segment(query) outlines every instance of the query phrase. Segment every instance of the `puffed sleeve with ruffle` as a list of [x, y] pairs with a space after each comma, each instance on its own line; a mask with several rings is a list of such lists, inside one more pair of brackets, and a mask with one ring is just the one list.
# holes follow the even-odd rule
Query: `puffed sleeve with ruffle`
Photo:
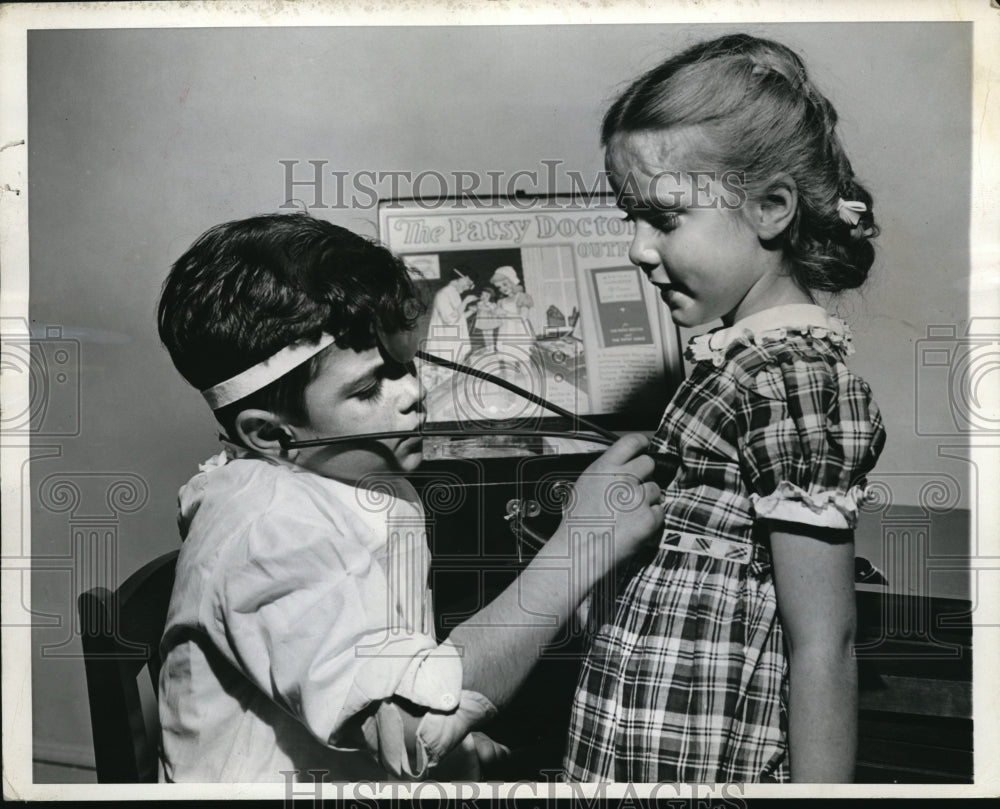
[[741, 468], [758, 518], [808, 524], [835, 529], [852, 529], [857, 525], [859, 503], [864, 497], [867, 473], [874, 467], [886, 439], [882, 419], [868, 385], [839, 362], [822, 355], [803, 355], [790, 352], [777, 361], [772, 362], [741, 384], [739, 449]]

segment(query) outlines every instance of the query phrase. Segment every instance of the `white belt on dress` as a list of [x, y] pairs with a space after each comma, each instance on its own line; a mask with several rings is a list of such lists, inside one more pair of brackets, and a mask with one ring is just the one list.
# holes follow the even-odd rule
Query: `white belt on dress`
[[660, 547], [673, 547], [679, 550], [698, 555], [711, 557], [736, 562], [740, 564], [750, 564], [753, 554], [753, 544], [748, 542], [739, 542], [722, 538], [708, 537], [682, 532], [667, 529], [661, 539]]

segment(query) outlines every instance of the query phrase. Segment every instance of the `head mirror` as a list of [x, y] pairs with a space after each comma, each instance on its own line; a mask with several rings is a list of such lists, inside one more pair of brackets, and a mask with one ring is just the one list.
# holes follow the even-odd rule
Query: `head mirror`
[[382, 347], [386, 354], [396, 361], [404, 365], [413, 362], [419, 348], [420, 339], [417, 329], [401, 330], [389, 333], [377, 327], [377, 336]]

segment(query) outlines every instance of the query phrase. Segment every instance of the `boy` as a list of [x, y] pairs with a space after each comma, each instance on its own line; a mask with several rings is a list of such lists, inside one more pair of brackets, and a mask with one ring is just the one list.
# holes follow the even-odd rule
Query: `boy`
[[[204, 395], [226, 433], [226, 449], [180, 490], [180, 526], [184, 538], [161, 651], [160, 706], [164, 779], [172, 781], [283, 781], [286, 771], [305, 781], [318, 769], [329, 781], [480, 777], [480, 762], [497, 754], [497, 746], [473, 730], [509, 698], [592, 584], [659, 530], [662, 520], [659, 488], [643, 481], [654, 469], [643, 437], [628, 436], [609, 449], [576, 483], [576, 509], [605, 502], [608, 485], [627, 488], [632, 506], [617, 506], [614, 546], [594, 534], [571, 539], [566, 521], [514, 585], [438, 645], [435, 639], [427, 583], [429, 563], [419, 500], [404, 476], [421, 462], [422, 397], [409, 356], [419, 305], [404, 265], [388, 251], [349, 231], [302, 214], [257, 217], [211, 228], [176, 262], [165, 284], [159, 306], [159, 333], [180, 373]], [[524, 626], [524, 612], [558, 616], [553, 626]], [[300, 448], [295, 442], [357, 434], [357, 440]], [[402, 431], [405, 437], [367, 438], [369, 434]]]

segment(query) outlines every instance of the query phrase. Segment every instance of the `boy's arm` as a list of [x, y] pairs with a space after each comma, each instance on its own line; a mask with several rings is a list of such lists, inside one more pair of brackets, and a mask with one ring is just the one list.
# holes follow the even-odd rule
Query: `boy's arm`
[[[221, 618], [205, 622], [214, 644], [251, 682], [305, 725], [319, 741], [340, 749], [372, 749], [396, 778], [420, 777], [494, 710], [488, 699], [503, 703], [529, 672], [541, 649], [585, 593], [613, 564], [600, 556], [600, 537], [582, 537], [571, 544], [568, 530], [560, 529], [523, 578], [478, 615], [453, 632], [453, 642], [463, 644], [459, 659], [452, 644], [435, 645], [433, 638], [420, 633], [387, 634], [381, 611], [386, 592], [379, 565], [366, 564], [365, 550], [358, 542], [334, 546], [328, 523], [312, 519], [306, 507], [294, 511], [296, 531], [289, 533], [289, 514], [269, 514], [249, 525], [212, 581], [212, 614]], [[652, 459], [638, 455], [647, 445], [645, 438], [634, 436], [621, 440], [596, 462], [576, 485], [578, 510], [604, 499], [609, 486], [618, 485], [616, 502], [637, 501], [631, 511], [618, 510], [613, 547], [616, 559], [628, 554], [663, 522], [657, 487], [640, 482], [654, 469]], [[553, 615], [553, 619], [526, 621], [525, 610]]]
[[[410, 772], [421, 778], [468, 734], [509, 700], [534, 667], [545, 645], [551, 641], [595, 583], [662, 529], [663, 509], [659, 485], [643, 481], [654, 471], [651, 457], [639, 455], [649, 443], [643, 436], [633, 435], [620, 439], [580, 476], [565, 520], [516, 581], [487, 606], [455, 629], [440, 648], [415, 662], [407, 685], [396, 692], [400, 696], [427, 691], [455, 693], [457, 704], [453, 713], [415, 709], [407, 700], [393, 700], [379, 710], [379, 745], [382, 749], [402, 732]], [[461, 694], [450, 691], [448, 670], [461, 677]]]
[[640, 435], [624, 436], [582, 474], [574, 486], [573, 503], [560, 527], [516, 580], [491, 603], [455, 629], [448, 638], [462, 656], [463, 687], [483, 694], [499, 707], [511, 697], [535, 665], [545, 645], [550, 643], [593, 586], [648, 540], [659, 535], [664, 517], [660, 488], [654, 483], [644, 482], [653, 471], [653, 459], [641, 454], [648, 442]]

